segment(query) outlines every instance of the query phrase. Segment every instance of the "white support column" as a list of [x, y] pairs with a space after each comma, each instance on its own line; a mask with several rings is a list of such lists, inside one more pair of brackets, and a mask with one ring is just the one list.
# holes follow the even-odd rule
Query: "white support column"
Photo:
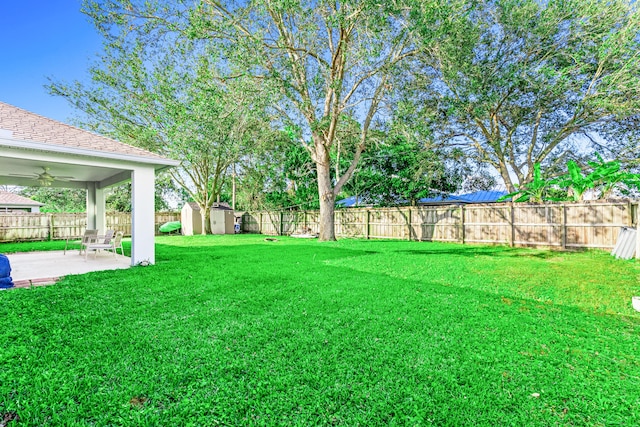
[[86, 210], [87, 218], [87, 229], [97, 229], [96, 213], [97, 209], [96, 202], [96, 186], [95, 182], [88, 182], [87, 185]]
[[636, 206], [636, 259], [640, 259], [640, 204], [639, 202]]
[[154, 200], [155, 190], [155, 171], [153, 167], [139, 167], [132, 171], [132, 248], [131, 265], [137, 265], [142, 262], [155, 263], [155, 205]]
[[104, 233], [106, 229], [106, 218], [105, 189], [96, 187], [95, 192], [95, 222], [96, 228], [100, 233]]

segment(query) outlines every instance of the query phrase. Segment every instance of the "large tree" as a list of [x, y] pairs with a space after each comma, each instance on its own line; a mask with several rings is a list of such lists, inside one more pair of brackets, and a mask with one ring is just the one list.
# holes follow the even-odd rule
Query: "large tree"
[[[605, 152], [610, 157], [639, 155], [629, 148], [638, 144], [619, 144], [636, 131], [640, 109], [640, 16], [637, 3], [620, 0], [606, 2], [587, 0], [482, 0], [471, 5], [467, 12], [448, 18], [448, 30], [437, 37], [426, 37], [422, 47], [421, 65], [423, 72], [413, 74], [409, 85], [418, 95], [408, 110], [416, 108], [416, 122], [422, 119], [428, 124], [430, 134], [445, 144], [463, 148], [479, 162], [490, 164], [499, 172], [511, 192], [517, 184], [532, 182], [536, 162], [549, 170], [558, 169], [567, 159], [590, 155], [591, 150]], [[430, 35], [429, 25], [422, 25], [422, 34]]]
[[[257, 81], [264, 81], [280, 96], [275, 108], [282, 114], [282, 123], [297, 131], [297, 142], [307, 149], [315, 165], [320, 209], [320, 240], [335, 240], [334, 223], [334, 205], [336, 196], [351, 177], [368, 143], [368, 136], [385, 98], [392, 89], [393, 74], [398, 70], [399, 63], [413, 53], [403, 11], [392, 2], [381, 2], [369, 0], [350, 0], [339, 2], [325, 0], [309, 1], [257, 0], [234, 3], [211, 0], [201, 0], [192, 14], [192, 36], [198, 38], [213, 38], [224, 46], [225, 55], [234, 65], [231, 75], [248, 75]], [[358, 124], [357, 141], [350, 156], [351, 162], [345, 170], [336, 169], [331, 153], [337, 141], [336, 134], [347, 117]]]
[[[265, 96], [260, 86], [245, 78], [226, 79], [222, 77], [224, 65], [216, 61], [212, 52], [204, 45], [191, 42], [174, 29], [145, 24], [148, 20], [127, 14], [131, 6], [128, 2], [122, 2], [123, 14], [113, 13], [107, 2], [87, 3], [87, 12], [104, 38], [104, 51], [98, 63], [90, 68], [90, 82], [84, 83], [76, 82], [72, 84], [55, 81], [48, 86], [53, 94], [63, 96], [86, 115], [83, 126], [114, 137], [123, 142], [142, 147], [180, 161], [180, 167], [169, 171], [172, 177], [201, 208], [203, 235], [209, 228], [208, 214], [211, 206], [218, 199], [225, 180], [230, 176], [233, 165], [254, 148], [262, 137], [270, 132], [270, 119], [265, 113]], [[180, 9], [163, 9], [162, 12], [175, 17]]]

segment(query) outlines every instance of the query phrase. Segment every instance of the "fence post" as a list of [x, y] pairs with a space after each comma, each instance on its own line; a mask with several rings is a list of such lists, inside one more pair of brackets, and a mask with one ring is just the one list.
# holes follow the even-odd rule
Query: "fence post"
[[514, 215], [514, 205], [512, 200], [510, 203], [510, 228], [511, 226], [510, 235], [510, 247], [513, 247], [515, 243], [515, 236]]
[[412, 215], [411, 206], [410, 208], [409, 206], [407, 215], [408, 231], [408, 240], [412, 240]]
[[562, 203], [562, 209], [561, 222], [562, 220], [561, 229], [561, 246], [563, 250], [566, 250], [567, 238], [567, 219], [566, 204]]
[[48, 239], [49, 241], [53, 240], [53, 214], [47, 214], [49, 228], [48, 226]]
[[370, 212], [368, 208], [366, 211], [366, 239], [369, 239], [370, 237]]
[[465, 224], [464, 215], [465, 209], [464, 211], [464, 206], [463, 203], [460, 207], [460, 213], [461, 239], [462, 244], [465, 244]]
[[263, 215], [261, 211], [259, 214], [259, 220], [258, 225], [259, 231], [258, 229], [259, 234], [262, 234], [263, 227], [262, 226], [262, 217]]
[[304, 233], [307, 233], [309, 230], [307, 219], [307, 210], [303, 211], [303, 215], [304, 221], [303, 219], [304, 225]]
[[280, 211], [280, 219], [279, 234], [281, 237], [284, 233], [284, 211]]

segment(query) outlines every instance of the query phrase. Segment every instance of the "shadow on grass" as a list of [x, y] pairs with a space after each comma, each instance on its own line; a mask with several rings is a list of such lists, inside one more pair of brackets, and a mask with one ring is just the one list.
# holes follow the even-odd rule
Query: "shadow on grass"
[[507, 257], [516, 257], [520, 258], [525, 257], [544, 259], [555, 258], [559, 253], [548, 251], [540, 251], [523, 248], [493, 247], [468, 247], [450, 248], [436, 249], [398, 250], [391, 251], [395, 253], [400, 253], [408, 255], [418, 255], [425, 256], [429, 255], [440, 256], [444, 255], [447, 256], [471, 257], [484, 256]]
[[360, 256], [378, 254], [379, 252], [314, 245], [296, 245], [294, 251], [290, 245], [275, 245], [256, 243], [252, 243], [250, 252], [243, 246], [191, 246], [188, 252], [176, 251], [171, 245], [161, 244], [156, 244], [157, 255], [158, 261], [169, 261], [188, 260], [190, 264], [194, 264], [201, 260], [223, 259], [238, 263], [254, 262], [265, 261], [263, 262], [292, 263], [301, 260], [308, 260], [323, 261]]

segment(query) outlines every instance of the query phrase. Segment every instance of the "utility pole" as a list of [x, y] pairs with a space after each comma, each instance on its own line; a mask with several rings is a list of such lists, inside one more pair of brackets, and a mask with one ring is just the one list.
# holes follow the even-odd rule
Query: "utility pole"
[[232, 179], [232, 208], [235, 212], [236, 196], [236, 166], [234, 162], [233, 166]]

